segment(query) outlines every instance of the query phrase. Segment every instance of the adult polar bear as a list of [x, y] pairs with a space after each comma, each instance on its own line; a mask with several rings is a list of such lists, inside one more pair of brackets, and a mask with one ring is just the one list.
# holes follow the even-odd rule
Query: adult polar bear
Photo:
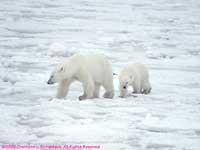
[[100, 86], [103, 86], [105, 89], [104, 98], [113, 98], [114, 94], [113, 77], [112, 69], [111, 65], [107, 59], [102, 55], [98, 54], [90, 54], [88, 55], [76, 54], [64, 60], [64, 63], [60, 64], [55, 68], [50, 77], [47, 83], [49, 84], [53, 84], [57, 82], [59, 83], [57, 93], [57, 98], [63, 98], [67, 95], [69, 87], [72, 82], [76, 80], [80, 81], [83, 85], [84, 93], [82, 96], [79, 96], [79, 100], [95, 98], [99, 97]]

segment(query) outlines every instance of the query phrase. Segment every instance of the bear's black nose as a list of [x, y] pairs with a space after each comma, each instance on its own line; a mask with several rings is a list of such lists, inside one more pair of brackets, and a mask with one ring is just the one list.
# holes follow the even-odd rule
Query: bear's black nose
[[49, 81], [48, 79], [47, 84], [53, 84], [53, 83], [50, 79]]
[[126, 89], [126, 86], [123, 86], [123, 89]]

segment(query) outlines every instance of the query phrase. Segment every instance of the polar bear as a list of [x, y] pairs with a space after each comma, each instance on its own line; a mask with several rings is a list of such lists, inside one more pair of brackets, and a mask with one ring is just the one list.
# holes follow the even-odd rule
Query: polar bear
[[50, 77], [47, 83], [48, 84], [53, 84], [57, 82], [59, 83], [57, 93], [57, 98], [63, 98], [67, 95], [70, 84], [74, 81], [78, 81], [82, 82], [84, 91], [84, 94], [81, 96], [79, 96], [79, 100], [87, 99], [98, 98], [99, 96], [100, 87], [103, 86], [105, 90], [104, 97], [104, 98], [108, 98], [112, 99], [114, 95], [113, 75], [112, 71], [112, 67], [108, 60], [102, 55], [100, 54], [92, 54], [84, 55], [80, 54], [76, 54], [72, 56], [67, 58], [64, 62], [64, 63], [60, 64], [55, 68]]
[[128, 86], [132, 86], [133, 88], [133, 93], [138, 93], [147, 94], [151, 92], [151, 86], [149, 80], [149, 76], [148, 69], [144, 66], [146, 65], [140, 64], [133, 64], [129, 65], [123, 69], [121, 71], [119, 75], [119, 83], [120, 97], [126, 97], [127, 95], [128, 90]]

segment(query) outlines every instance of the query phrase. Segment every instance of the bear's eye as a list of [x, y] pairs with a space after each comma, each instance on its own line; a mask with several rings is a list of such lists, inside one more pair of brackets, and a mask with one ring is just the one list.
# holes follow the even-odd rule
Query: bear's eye
[[63, 71], [64, 70], [62, 66], [60, 70], [61, 71]]
[[123, 86], [123, 89], [126, 89], [126, 86]]

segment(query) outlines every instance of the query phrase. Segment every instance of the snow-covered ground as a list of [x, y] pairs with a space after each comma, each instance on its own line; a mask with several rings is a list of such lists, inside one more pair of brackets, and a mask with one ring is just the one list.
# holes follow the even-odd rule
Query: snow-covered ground
[[[52, 144], [56, 145], [69, 144], [77, 144], [100, 145], [102, 150], [200, 150], [200, 1], [196, 0], [65, 0], [14, 0], [1, 0], [0, 5], [0, 115], [0, 144], [12, 143], [25, 144]], [[78, 97], [82, 92], [81, 83], [74, 83], [71, 87], [68, 97], [64, 100], [54, 99], [50, 101], [55, 96], [56, 86], [48, 86], [46, 82], [55, 64], [62, 62], [65, 58], [77, 52], [86, 53], [102, 53], [110, 59], [116, 73], [127, 64], [135, 62], [146, 63], [150, 70], [150, 78], [152, 85], [152, 93], [148, 95], [131, 96], [125, 99], [119, 98], [118, 84], [117, 77], [115, 77], [115, 98], [111, 100], [102, 98], [93, 100], [78, 101]]]

